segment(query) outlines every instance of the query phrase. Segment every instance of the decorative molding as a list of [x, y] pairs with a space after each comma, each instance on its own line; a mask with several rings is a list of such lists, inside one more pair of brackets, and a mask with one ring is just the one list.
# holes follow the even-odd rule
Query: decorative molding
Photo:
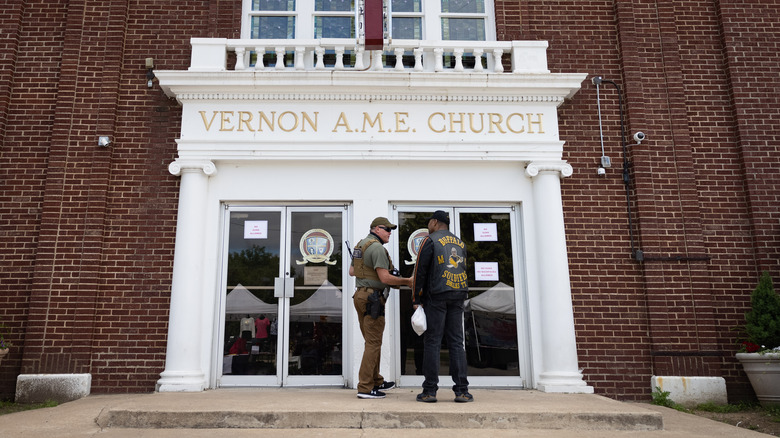
[[202, 171], [207, 176], [214, 176], [217, 172], [216, 164], [209, 160], [186, 160], [178, 159], [169, 164], [168, 169], [171, 174], [179, 177], [183, 171]]
[[541, 172], [558, 172], [561, 178], [568, 177], [573, 174], [573, 167], [567, 163], [562, 161], [560, 162], [532, 162], [528, 164], [525, 170], [526, 175], [532, 178], [537, 176]]
[[255, 101], [365, 101], [414, 102], [486, 102], [490, 103], [503, 102], [515, 103], [520, 102], [544, 102], [559, 103], [564, 101], [563, 96], [547, 95], [494, 96], [488, 95], [431, 95], [409, 94], [316, 94], [308, 93], [304, 94], [288, 93], [218, 93], [181, 93], [176, 97], [181, 101], [206, 100], [232, 100]]

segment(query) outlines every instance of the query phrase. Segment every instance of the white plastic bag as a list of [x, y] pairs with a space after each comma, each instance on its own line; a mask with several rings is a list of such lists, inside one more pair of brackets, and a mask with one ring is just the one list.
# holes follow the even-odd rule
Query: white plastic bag
[[422, 306], [418, 306], [411, 318], [411, 323], [414, 330], [418, 336], [423, 334], [427, 328], [427, 322], [425, 313]]

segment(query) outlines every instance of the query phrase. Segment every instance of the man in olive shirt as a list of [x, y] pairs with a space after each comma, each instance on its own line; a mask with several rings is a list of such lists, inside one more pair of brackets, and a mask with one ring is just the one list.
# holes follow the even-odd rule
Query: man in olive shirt
[[358, 317], [361, 332], [364, 338], [365, 346], [358, 377], [358, 398], [367, 399], [385, 398], [384, 390], [390, 389], [395, 386], [394, 382], [384, 380], [379, 372], [383, 331], [385, 326], [384, 307], [386, 300], [385, 291], [392, 286], [411, 286], [412, 279], [393, 275], [396, 271], [384, 246], [389, 240], [391, 233], [397, 226], [384, 217], [377, 217], [371, 222], [369, 234], [356, 245], [353, 252], [353, 260], [349, 272], [356, 277], [356, 291], [352, 298]]

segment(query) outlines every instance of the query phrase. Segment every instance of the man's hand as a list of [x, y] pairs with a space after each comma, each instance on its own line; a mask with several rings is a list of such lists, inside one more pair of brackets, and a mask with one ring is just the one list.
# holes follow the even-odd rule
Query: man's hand
[[412, 278], [397, 277], [390, 274], [389, 270], [382, 268], [375, 268], [380, 281], [385, 284], [392, 286], [405, 286], [412, 287]]

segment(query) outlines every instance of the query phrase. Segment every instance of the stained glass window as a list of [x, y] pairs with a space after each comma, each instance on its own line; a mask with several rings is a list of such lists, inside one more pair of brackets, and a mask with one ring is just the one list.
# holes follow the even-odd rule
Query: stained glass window
[[295, 0], [252, 0], [252, 11], [288, 11], [290, 12], [295, 11]]
[[337, 16], [319, 16], [315, 17], [314, 26], [315, 30], [314, 35], [315, 38], [354, 38], [355, 36], [354, 16], [345, 17]]
[[315, 11], [334, 11], [347, 12], [354, 11], [354, 0], [315, 0]]
[[421, 0], [392, 0], [392, 9], [393, 13], [413, 12], [417, 13], [422, 12], [421, 7]]
[[252, 17], [251, 32], [251, 38], [258, 39], [291, 39], [295, 37], [295, 17], [291, 16], [257, 16]]
[[442, 18], [442, 39], [447, 40], [485, 41], [485, 20], [477, 18]]
[[483, 0], [441, 0], [441, 9], [442, 13], [467, 13], [471, 14], [476, 13], [480, 14], [485, 13], [485, 4]]

